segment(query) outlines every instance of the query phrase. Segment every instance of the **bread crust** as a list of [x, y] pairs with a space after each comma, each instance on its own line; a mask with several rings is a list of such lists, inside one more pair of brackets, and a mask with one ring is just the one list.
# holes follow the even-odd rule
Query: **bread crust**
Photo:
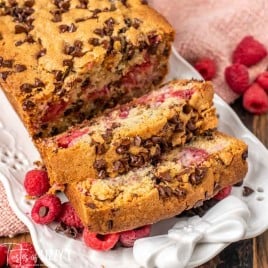
[[[247, 163], [245, 160], [247, 152], [247, 147], [245, 143], [241, 141], [223, 134], [216, 132], [207, 141], [208, 137], [199, 137], [197, 142], [188, 145], [199, 149], [210, 148], [210, 144], [219, 145], [219, 149], [210, 152], [207, 159], [199, 164], [199, 168], [207, 168], [205, 175], [200, 183], [195, 184], [185, 181], [180, 184], [180, 189], [185, 190], [185, 194], [178, 196], [173, 194], [162, 197], [157, 187], [153, 186], [150, 190], [146, 189], [149, 179], [139, 185], [145, 189], [146, 193], [133, 192], [133, 198], [126, 198], [126, 193], [120, 193], [114, 200], [98, 201], [94, 195], [94, 182], [86, 181], [82, 183], [76, 183], [67, 185], [66, 194], [76, 210], [83, 222], [92, 232], [105, 233], [118, 232], [135, 228], [169, 218], [179, 214], [185, 210], [190, 209], [200, 202], [211, 198], [223, 188], [241, 181], [247, 173]], [[174, 149], [172, 154], [176, 153], [181, 149]], [[188, 179], [192, 177], [186, 172], [186, 176]], [[220, 144], [226, 144], [221, 147]], [[122, 198], [119, 199], [120, 194]]]

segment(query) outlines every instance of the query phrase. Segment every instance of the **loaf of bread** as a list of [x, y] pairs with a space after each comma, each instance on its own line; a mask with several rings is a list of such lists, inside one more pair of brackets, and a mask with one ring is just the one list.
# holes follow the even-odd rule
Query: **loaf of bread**
[[160, 83], [167, 72], [167, 63], [173, 37], [173, 30], [166, 20], [159, 14], [148, 6], [144, 0], [71, 0], [0, 0], [0, 84], [9, 99], [34, 139], [54, 135], [106, 108], [128, 101], [134, 97], [142, 95]]
[[188, 144], [183, 147], [176, 148], [169, 152], [162, 155], [160, 162], [156, 165], [151, 165], [131, 171], [125, 175], [119, 176], [113, 179], [98, 179], [93, 181], [89, 179], [79, 182], [66, 185], [66, 194], [86, 227], [91, 231], [103, 234], [133, 229], [144, 225], [151, 224], [163, 219], [169, 218], [195, 206], [201, 202], [214, 196], [220, 190], [225, 187], [239, 182], [245, 175], [247, 171], [247, 147], [245, 143], [232, 137], [216, 132], [208, 132], [203, 135], [195, 138]]
[[172, 147], [183, 144], [194, 136], [217, 127], [217, 118], [213, 104], [213, 90], [211, 82], [176, 80], [164, 85], [160, 88], [128, 103], [107, 111], [103, 115], [71, 128], [66, 133], [44, 139], [40, 142], [39, 147], [49, 174], [51, 184], [56, 183], [60, 184], [83, 180], [89, 178], [94, 179], [98, 178], [113, 177], [123, 174], [136, 167], [141, 167], [151, 162], [156, 162], [162, 153]]

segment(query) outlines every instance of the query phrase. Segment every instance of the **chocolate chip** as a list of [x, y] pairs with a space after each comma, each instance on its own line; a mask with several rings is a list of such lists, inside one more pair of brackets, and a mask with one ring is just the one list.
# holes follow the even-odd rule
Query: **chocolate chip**
[[121, 0], [121, 2], [124, 6], [128, 7], [127, 0]]
[[77, 26], [76, 28], [75, 24], [72, 23], [70, 26], [66, 25], [60, 25], [59, 27], [60, 33], [64, 33], [67, 32], [71, 33], [76, 31], [77, 30]]
[[139, 25], [143, 22], [139, 19], [137, 18], [134, 18], [132, 24], [132, 26], [136, 29], [137, 29], [141, 26]]
[[24, 6], [29, 7], [33, 7], [33, 6], [35, 3], [35, 1], [33, 0], [27, 0], [24, 2]]
[[46, 54], [47, 50], [44, 48], [45, 49], [41, 49], [36, 55], [36, 59], [40, 59], [39, 58], [44, 56]]
[[174, 195], [178, 197], [185, 197], [187, 192], [186, 189], [179, 187], [177, 187], [173, 192]]
[[242, 192], [243, 196], [245, 196], [246, 197], [252, 194], [254, 191], [253, 189], [247, 186], [244, 186], [243, 189], [243, 194]]
[[115, 129], [121, 126], [122, 125], [118, 122], [113, 122], [111, 128], [114, 129]]
[[109, 220], [108, 222], [107, 220], [107, 226], [108, 230], [112, 230], [113, 226], [113, 220]]
[[17, 24], [19, 25], [15, 25], [15, 34], [28, 33], [29, 30], [28, 27], [27, 27], [23, 25]]
[[171, 182], [172, 180], [172, 178], [169, 171], [165, 171], [167, 172], [163, 172], [158, 175], [159, 178], [163, 181]]
[[63, 60], [63, 66], [67, 66], [71, 68], [73, 67], [73, 60], [71, 59], [67, 59]]
[[59, 70], [55, 70], [57, 71], [54, 71], [56, 81], [61, 81], [63, 78], [63, 72]]
[[86, 203], [86, 206], [92, 209], [96, 209], [98, 207], [93, 203]]
[[20, 86], [20, 90], [26, 93], [31, 93], [33, 88], [33, 85], [32, 85], [28, 83], [25, 83]]
[[102, 134], [102, 136], [106, 143], [109, 144], [112, 140], [113, 135], [112, 134], [112, 129], [107, 129], [105, 134]]
[[186, 128], [190, 130], [191, 131], [193, 131], [197, 128], [195, 124], [193, 119], [191, 119], [187, 122], [186, 127]]
[[39, 209], [39, 213], [38, 213], [41, 218], [45, 217], [48, 213], [49, 211], [48, 207], [43, 206]]
[[232, 186], [236, 187], [239, 187], [243, 185], [243, 180], [240, 181]]
[[17, 64], [13, 67], [15, 67], [15, 72], [22, 72], [26, 70], [27, 70], [27, 67], [25, 65], [19, 64]]
[[142, 155], [130, 155], [130, 166], [135, 167], [140, 167], [144, 165], [145, 163], [144, 159]]
[[242, 159], [245, 160], [248, 158], [248, 150], [247, 150], [243, 152], [242, 155]]
[[35, 43], [35, 41], [33, 37], [33, 36], [28, 34], [28, 35], [25, 39], [24, 41], [28, 43]]
[[1, 32], [0, 33], [0, 41], [3, 40], [3, 36]]
[[196, 168], [194, 173], [191, 174], [189, 180], [192, 185], [197, 185], [201, 183], [202, 181], [202, 180], [206, 174], [207, 169], [203, 168]]
[[158, 144], [162, 143], [163, 139], [162, 138], [157, 136], [153, 136], [151, 139], [151, 140], [154, 145], [157, 144]]
[[106, 151], [104, 144], [96, 143], [95, 147], [96, 153], [97, 155], [101, 155], [105, 153]]
[[105, 170], [100, 170], [98, 174], [98, 178], [101, 179], [105, 179], [107, 176], [107, 174]]
[[142, 143], [142, 140], [140, 136], [135, 136], [134, 139], [134, 145], [140, 147]]
[[182, 109], [183, 113], [188, 114], [190, 114], [191, 110], [192, 112], [192, 107], [190, 105], [186, 104], [185, 104]]
[[24, 111], [29, 111], [34, 109], [35, 105], [31, 100], [26, 100], [23, 102], [23, 106], [22, 107]]
[[94, 46], [96, 46], [100, 45], [99, 39], [97, 38], [90, 38], [88, 42], [90, 42], [88, 43]]
[[2, 78], [5, 82], [7, 78], [10, 73], [9, 71], [3, 71], [5, 72], [0, 72], [0, 78]]
[[45, 87], [44, 81], [43, 83], [39, 78], [35, 78], [35, 81], [34, 86], [37, 87]]
[[76, 6], [76, 8], [87, 9], [87, 6], [89, 1], [87, 0], [79, 0], [80, 4], [81, 5]]
[[21, 46], [24, 42], [20, 40], [15, 42], [15, 46]]
[[127, 26], [130, 27], [132, 26], [132, 20], [129, 18], [125, 18], [124, 21]]
[[94, 168], [99, 171], [106, 168], [106, 164], [105, 160], [101, 159], [100, 160], [96, 160], [93, 165]]
[[11, 60], [3, 60], [1, 64], [2, 67], [7, 68], [12, 68], [13, 66], [13, 62], [15, 61]]
[[118, 160], [114, 162], [113, 165], [114, 170], [118, 172], [120, 174], [124, 173], [126, 169], [125, 170], [125, 166], [122, 161]]
[[93, 32], [98, 35], [102, 37], [104, 36], [104, 32], [103, 29], [98, 28], [93, 31]]
[[62, 17], [61, 13], [54, 13], [53, 15], [52, 22], [56, 22], [54, 23], [61, 22], [62, 21]]
[[172, 189], [168, 186], [161, 185], [157, 185], [156, 187], [158, 191], [160, 197], [165, 198], [167, 198], [172, 196]]

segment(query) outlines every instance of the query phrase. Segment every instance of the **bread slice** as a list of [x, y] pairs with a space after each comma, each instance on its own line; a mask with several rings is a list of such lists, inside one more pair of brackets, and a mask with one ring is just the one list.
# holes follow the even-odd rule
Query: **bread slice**
[[123, 174], [136, 167], [141, 167], [150, 162], [156, 161], [164, 151], [175, 146], [183, 144], [191, 139], [193, 135], [197, 135], [207, 130], [217, 128], [217, 118], [213, 104], [213, 90], [211, 82], [178, 80], [166, 84], [159, 89], [132, 101], [127, 104], [119, 106], [112, 110], [106, 112], [101, 116], [74, 127], [62, 134], [42, 140], [39, 147], [49, 174], [51, 183], [68, 183], [89, 178], [93, 180], [97, 178], [113, 177]]
[[237, 139], [218, 132], [210, 132], [200, 136], [196, 137], [188, 144], [183, 147], [176, 148], [169, 152], [162, 155], [160, 162], [155, 166], [151, 165], [131, 171], [125, 175], [119, 176], [113, 179], [98, 179], [93, 181], [89, 179], [76, 183], [68, 184], [66, 190], [66, 194], [72, 204], [86, 227], [91, 231], [103, 234], [133, 229], [144, 225], [151, 224], [164, 219], [169, 218], [195, 206], [197, 204], [214, 196], [220, 190], [225, 187], [236, 183], [242, 179], [247, 172], [247, 145], [243, 142]]
[[0, 84], [30, 133], [34, 139], [54, 135], [106, 108], [114, 106], [118, 103], [126, 102], [133, 97], [139, 96], [159, 85], [167, 72], [168, 59], [174, 35], [173, 29], [164, 17], [148, 6], [145, 1], [137, 0], [122, 1], [118, 0], [63, 1], [55, 0], [18, 1], [0, 0]]

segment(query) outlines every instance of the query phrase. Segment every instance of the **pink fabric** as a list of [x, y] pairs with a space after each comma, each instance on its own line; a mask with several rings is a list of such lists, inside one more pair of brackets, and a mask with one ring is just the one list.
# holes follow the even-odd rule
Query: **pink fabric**
[[0, 233], [0, 237], [4, 236], [8, 236], [11, 237], [17, 234], [28, 232], [28, 230], [26, 226], [16, 217], [14, 213], [11, 209], [8, 203], [4, 188], [1, 182], [0, 185]]
[[[238, 0], [234, 1], [226, 0], [171, 0], [167, 1], [159, 0], [149, 0], [149, 3], [167, 17], [167, 18], [174, 27], [176, 31], [176, 37], [175, 46], [180, 54], [189, 62], [194, 63], [198, 58], [209, 57], [216, 61], [218, 69], [216, 78], [213, 80], [216, 92], [228, 103], [233, 102], [238, 96], [231, 91], [225, 82], [224, 75], [224, 69], [231, 64], [231, 58], [232, 52], [236, 46], [245, 35], [252, 35], [268, 47], [268, 4], [267, 0]], [[268, 57], [257, 65], [250, 68], [250, 76], [252, 81], [260, 72], [266, 70], [268, 63]]]

